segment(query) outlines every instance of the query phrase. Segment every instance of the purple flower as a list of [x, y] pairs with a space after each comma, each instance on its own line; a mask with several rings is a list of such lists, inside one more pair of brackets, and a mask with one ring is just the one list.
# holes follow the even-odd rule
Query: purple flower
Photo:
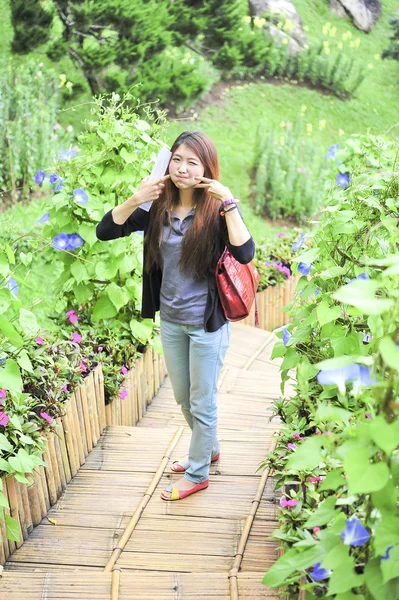
[[297, 447], [296, 444], [292, 443], [288, 443], [287, 445], [287, 449], [294, 451], [295, 451]]
[[381, 560], [388, 560], [390, 556], [390, 552], [394, 547], [394, 545], [390, 545], [387, 549], [385, 555], [381, 556]]
[[336, 182], [340, 187], [345, 188], [349, 185], [350, 181], [350, 178], [348, 174], [346, 173], [339, 173], [336, 177]]
[[69, 243], [69, 238], [68, 234], [64, 233], [60, 233], [53, 238], [53, 248], [59, 251], [62, 251], [66, 249]]
[[306, 263], [300, 262], [298, 266], [298, 272], [302, 273], [304, 275], [308, 275], [311, 269], [312, 265], [313, 264], [307, 265]]
[[35, 340], [37, 344], [42, 345], [46, 344], [45, 343], [44, 339], [42, 337], [38, 336]]
[[11, 292], [17, 297], [18, 297], [19, 289], [19, 287], [16, 280], [11, 276], [9, 276], [7, 280], [6, 286], [9, 290]]
[[287, 236], [285, 235], [287, 234], [283, 232], [279, 232], [281, 233], [278, 233], [277, 237], [280, 238]]
[[340, 148], [340, 144], [338, 142], [337, 144], [331, 145], [328, 149], [327, 156], [326, 154], [326, 159], [331, 160], [335, 159], [336, 153], [336, 151]]
[[356, 363], [352, 363], [351, 365], [339, 368], [331, 369], [321, 369], [317, 375], [318, 382], [323, 385], [330, 385], [335, 384], [342, 393], [345, 393], [345, 383], [348, 381], [352, 381], [354, 385], [354, 388], [358, 389], [362, 386], [368, 386], [375, 382], [371, 380], [369, 370], [366, 366], [360, 365]]
[[283, 328], [282, 333], [282, 339], [285, 347], [288, 343], [291, 337], [292, 337], [288, 330], [285, 328]]
[[6, 358], [0, 358], [0, 365], [4, 365], [6, 362]]
[[59, 153], [58, 158], [60, 161], [64, 162], [70, 160], [76, 156], [76, 150], [71, 149], [69, 150], [64, 150]]
[[120, 395], [119, 395], [121, 399], [127, 399], [125, 398], [129, 395], [128, 394], [127, 390], [123, 389], [120, 393]]
[[82, 336], [78, 333], [73, 332], [71, 335], [72, 339], [72, 341], [78, 344], [80, 344], [82, 340]]
[[293, 499], [287, 500], [287, 499], [283, 497], [280, 501], [280, 506], [284, 508], [286, 507], [291, 508], [295, 507], [298, 503], [298, 500]]
[[49, 415], [45, 412], [41, 412], [40, 415], [40, 416], [51, 424], [54, 422], [54, 419]]
[[5, 398], [7, 396], [7, 392], [6, 392], [5, 388], [1, 388], [0, 391], [0, 398]]
[[45, 223], [49, 220], [50, 214], [50, 212], [46, 212], [48, 213], [44, 213], [37, 221], [39, 223]]
[[58, 182], [54, 189], [52, 190], [54, 194], [55, 193], [61, 191], [61, 190], [63, 186], [64, 179], [59, 177]]
[[69, 238], [68, 245], [68, 250], [74, 250], [80, 247], [84, 244], [84, 241], [82, 237], [78, 234], [71, 234], [67, 237]]
[[9, 416], [8, 418], [7, 414], [2, 411], [0, 411], [0, 426], [5, 426], [7, 425], [9, 421]]
[[299, 241], [295, 241], [292, 245], [291, 250], [295, 252], [301, 248], [302, 247], [303, 247], [305, 240], [305, 233], [302, 233]]
[[40, 170], [35, 174], [34, 181], [36, 184], [41, 185], [45, 179], [45, 172], [42, 170]]
[[370, 534], [367, 530], [357, 518], [353, 518], [346, 521], [346, 527], [344, 531], [340, 535], [341, 539], [344, 544], [352, 546], [360, 546], [367, 542], [370, 538]]
[[57, 174], [55, 173], [51, 173], [49, 177], [49, 180], [50, 184], [54, 184], [59, 178]]
[[311, 571], [310, 572], [310, 576], [313, 580], [314, 581], [321, 581], [329, 578], [332, 573], [332, 571], [327, 569], [321, 568], [321, 562], [318, 562], [313, 566]]
[[128, 372], [128, 370], [125, 365], [122, 365], [121, 371], [123, 375], [126, 375]]
[[83, 188], [77, 188], [73, 190], [73, 194], [76, 202], [81, 205], [83, 206], [87, 204], [88, 202], [88, 195]]

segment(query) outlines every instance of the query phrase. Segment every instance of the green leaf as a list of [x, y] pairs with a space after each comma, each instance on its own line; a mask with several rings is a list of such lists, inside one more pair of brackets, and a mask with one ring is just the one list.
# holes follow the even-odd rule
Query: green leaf
[[86, 267], [82, 261], [80, 260], [75, 260], [71, 265], [70, 269], [73, 276], [77, 282], [78, 283], [80, 283], [85, 280], [88, 279], [88, 275]]
[[325, 478], [322, 482], [319, 488], [319, 491], [332, 490], [336, 490], [340, 487], [345, 484], [345, 479], [342, 473], [339, 469], [335, 469], [329, 472], [328, 472]]
[[9, 462], [12, 467], [17, 471], [21, 473], [27, 473], [32, 472], [36, 465], [35, 457], [33, 455], [29, 455], [23, 448], [20, 448], [15, 456], [9, 458]]
[[6, 288], [2, 288], [1, 290], [0, 288], [0, 313], [3, 313], [2, 314], [6, 312], [10, 306], [13, 299], [12, 298], [11, 292]]
[[341, 544], [337, 544], [330, 550], [328, 552], [322, 562], [322, 567], [324, 568], [333, 570], [343, 565], [348, 564], [349, 560], [349, 546]]
[[292, 262], [294, 263], [298, 262], [304, 262], [305, 264], [309, 264], [314, 262], [318, 257], [320, 253], [320, 249], [318, 248], [312, 248], [308, 250], [299, 254], [299, 255], [295, 256]]
[[25, 349], [20, 352], [20, 353], [17, 359], [18, 365], [23, 369], [31, 373], [35, 373], [28, 354], [26, 350]]
[[315, 365], [319, 370], [324, 369], [331, 369], [340, 368], [346, 366], [348, 366], [354, 362], [356, 362], [360, 359], [358, 355], [351, 355], [347, 356], [341, 356], [330, 359], [327, 359], [317, 363]]
[[298, 364], [301, 358], [301, 356], [295, 352], [295, 350], [291, 348], [287, 348], [287, 353], [286, 351], [285, 357], [280, 367], [280, 370], [287, 370], [295, 368]]
[[9, 321], [2, 317], [0, 317], [0, 329], [11, 344], [17, 347], [22, 346], [24, 342], [23, 339], [14, 327]]
[[349, 420], [353, 415], [353, 413], [337, 406], [332, 404], [327, 404], [321, 403], [318, 408], [315, 415], [319, 421], [326, 422], [330, 421], [341, 422], [348, 424]]
[[380, 567], [380, 563], [379, 559], [374, 559], [367, 562], [365, 568], [365, 584], [375, 600], [397, 600], [399, 597], [399, 578], [392, 580], [385, 584], [384, 585], [382, 571]]
[[395, 343], [393, 341], [390, 337], [386, 336], [380, 342], [379, 346], [379, 350], [385, 363], [390, 367], [399, 372], [399, 351], [396, 347]]
[[390, 513], [383, 513], [382, 517], [375, 527], [375, 541], [374, 543], [376, 552], [384, 556], [387, 548], [391, 545], [399, 545], [399, 517]]
[[271, 355], [271, 360], [284, 356], [286, 352], [286, 347], [285, 347], [283, 342], [281, 341], [277, 341], [274, 346]]
[[114, 305], [111, 301], [107, 294], [99, 296], [97, 301], [94, 306], [92, 315], [93, 321], [99, 321], [103, 319], [112, 318], [117, 315], [117, 310]]
[[39, 331], [39, 326], [36, 317], [32, 312], [25, 309], [21, 308], [19, 312], [19, 320], [21, 328], [26, 335], [32, 336], [36, 335]]
[[335, 507], [337, 499], [333, 496], [330, 496], [321, 503], [313, 514], [312, 514], [304, 525], [305, 528], [312, 528], [316, 526], [321, 526], [329, 523], [333, 519], [336, 514]]
[[287, 579], [292, 573], [306, 569], [318, 562], [323, 558], [323, 548], [318, 544], [303, 552], [299, 552], [295, 549], [289, 550], [282, 555], [267, 572], [262, 581], [262, 583], [271, 587], [279, 587], [285, 584]]
[[105, 290], [109, 297], [112, 302], [118, 311], [129, 301], [129, 296], [125, 289], [120, 287], [116, 283], [112, 283], [107, 286]]
[[9, 391], [13, 393], [18, 392], [22, 392], [22, 381], [19, 367], [16, 361], [12, 359], [8, 358], [6, 362], [4, 367], [0, 367], [0, 388], [4, 388]]
[[137, 153], [133, 152], [128, 152], [124, 146], [120, 151], [120, 155], [123, 160], [128, 164], [132, 163], [138, 159], [138, 157]]
[[354, 306], [360, 310], [365, 314], [370, 315], [378, 315], [392, 308], [394, 304], [394, 300], [382, 299], [377, 298], [375, 295], [380, 286], [379, 282], [371, 280], [355, 280], [355, 281], [342, 287], [333, 294], [333, 298], [341, 302]]
[[385, 560], [381, 560], [380, 567], [381, 565], [381, 569], [383, 576], [383, 583], [385, 584], [389, 581], [398, 577], [399, 569], [399, 546], [395, 546], [395, 547], [391, 549], [389, 555], [389, 559]]
[[4, 493], [2, 492], [0, 492], [0, 507], [1, 507], [9, 509], [9, 504], [7, 499]]
[[390, 475], [388, 467], [385, 463], [381, 462], [375, 464], [369, 463], [368, 447], [351, 449], [344, 457], [343, 462], [344, 468], [347, 475], [348, 488], [349, 494], [357, 494], [370, 493], [382, 489], [387, 483]]
[[311, 470], [317, 467], [321, 461], [321, 448], [323, 441], [320, 436], [315, 436], [308, 438], [298, 446], [296, 450], [292, 453], [287, 462], [286, 468], [289, 470], [303, 471], [301, 470]]
[[7, 539], [17, 542], [19, 542], [21, 538], [21, 535], [20, 528], [19, 524], [14, 518], [7, 514], [5, 514], [6, 535]]
[[343, 267], [338, 266], [334, 266], [322, 271], [319, 275], [320, 277], [325, 280], [339, 276], [343, 275], [347, 272], [346, 271]]
[[116, 276], [118, 269], [118, 264], [116, 260], [113, 261], [109, 260], [106, 262], [101, 261], [96, 264], [95, 271], [97, 278], [107, 281], [107, 280], [112, 279]]
[[17, 473], [14, 474], [15, 479], [19, 482], [23, 484], [31, 484], [31, 481], [23, 475], [22, 474], [17, 472]]
[[335, 568], [330, 578], [328, 589], [328, 596], [349, 591], [353, 588], [357, 588], [363, 585], [364, 581], [364, 574], [356, 574], [353, 566], [347, 565]]
[[133, 335], [137, 339], [143, 343], [146, 344], [149, 338], [151, 337], [153, 329], [153, 324], [151, 319], [145, 319], [141, 321], [137, 321], [136, 319], [132, 319], [129, 324]]
[[326, 324], [339, 318], [341, 315], [342, 309], [338, 306], [330, 307], [327, 303], [323, 301], [318, 305], [316, 310], [319, 323], [321, 327]]
[[364, 595], [360, 594], [355, 594], [351, 592], [345, 592], [341, 594], [337, 594], [335, 600], [365, 600], [365, 599]]
[[[13, 470], [12, 469], [8, 462], [4, 458], [0, 458], [0, 472], [9, 473]], [[1, 443], [1, 438], [0, 441], [0, 450], [12, 451], [12, 447], [11, 445], [11, 450], [8, 450], [4, 448], [2, 448]], [[2, 434], [0, 434], [0, 439]], [[4, 436], [3, 436], [4, 438], [6, 437]]]
[[8, 274], [10, 270], [8, 258], [5, 253], [0, 253], [0, 274], [1, 278], [5, 278]]
[[388, 424], [382, 416], [378, 416], [369, 423], [369, 428], [371, 437], [378, 447], [382, 449], [389, 457], [393, 450], [399, 446], [399, 423], [398, 421]]

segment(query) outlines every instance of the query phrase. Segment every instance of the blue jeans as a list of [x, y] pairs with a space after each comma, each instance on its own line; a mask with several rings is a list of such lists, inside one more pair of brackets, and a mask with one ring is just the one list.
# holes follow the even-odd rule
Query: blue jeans
[[203, 327], [175, 324], [161, 319], [161, 338], [166, 365], [176, 401], [181, 407], [182, 412], [192, 432], [189, 450], [189, 466], [184, 475], [187, 480], [198, 483], [208, 480], [211, 456], [215, 456], [219, 451], [219, 443], [217, 439], [217, 384], [225, 355], [229, 345], [231, 324], [228, 322], [215, 332], [206, 332]]

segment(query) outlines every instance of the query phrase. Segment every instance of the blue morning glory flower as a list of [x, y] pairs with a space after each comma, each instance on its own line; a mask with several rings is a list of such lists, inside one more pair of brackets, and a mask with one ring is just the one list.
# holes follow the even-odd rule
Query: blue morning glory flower
[[64, 150], [59, 153], [58, 158], [62, 162], [70, 160], [75, 157], [77, 153], [76, 150], [71, 149], [69, 150]]
[[78, 234], [70, 234], [69, 237], [68, 235], [69, 239], [68, 248], [66, 249], [72, 250], [76, 249], [80, 247], [84, 244], [84, 241], [82, 237]]
[[49, 220], [50, 214], [50, 212], [46, 212], [36, 221], [40, 223], [45, 223]]
[[52, 191], [55, 193], [61, 191], [61, 190], [63, 186], [64, 180], [63, 178], [59, 178], [58, 181], [57, 185], [54, 187]]
[[295, 252], [301, 248], [304, 244], [305, 238], [305, 233], [302, 233], [299, 241], [295, 241], [292, 245], [291, 250]]
[[336, 151], [340, 148], [340, 144], [338, 143], [336, 144], [334, 144], [329, 147], [328, 150], [326, 157], [328, 160], [335, 159]]
[[369, 370], [366, 366], [353, 363], [351, 365], [333, 369], [321, 369], [317, 375], [318, 382], [323, 385], [337, 385], [339, 390], [343, 393], [345, 393], [345, 383], [348, 381], [352, 381], [354, 385], [354, 389], [358, 390], [362, 386], [369, 386], [373, 384], [375, 380], [371, 380]]
[[73, 190], [73, 192], [74, 198], [77, 203], [83, 206], [87, 204], [88, 202], [88, 195], [83, 188], [77, 188]]
[[57, 174], [55, 173], [51, 173], [49, 177], [49, 182], [52, 184], [54, 184], [59, 178]]
[[6, 358], [0, 358], [0, 365], [4, 365], [6, 362]]
[[298, 272], [302, 273], [304, 275], [308, 275], [311, 269], [312, 265], [313, 264], [307, 265], [306, 263], [300, 262], [298, 266]]
[[287, 347], [288, 342], [292, 336], [286, 328], [283, 328], [282, 333], [282, 339], [285, 347], [286, 345]]
[[19, 287], [16, 280], [11, 276], [7, 279], [6, 287], [9, 289], [10, 293], [11, 292], [17, 297], [18, 297]]
[[372, 338], [371, 334], [366, 334], [368, 333], [364, 334], [363, 339], [364, 340], [362, 340], [364, 344], [368, 344], [370, 343]]
[[385, 555], [381, 556], [381, 560], [388, 560], [390, 556], [390, 552], [394, 547], [394, 545], [390, 545], [387, 549]]
[[61, 233], [56, 235], [53, 239], [53, 245], [54, 249], [61, 251], [67, 249], [67, 247], [69, 243], [69, 238], [68, 234], [64, 233]]
[[369, 276], [365, 273], [360, 273], [362, 274], [358, 275], [356, 279], [361, 280], [368, 280], [369, 278]]
[[353, 518], [346, 521], [346, 527], [344, 531], [340, 535], [341, 539], [344, 544], [352, 546], [360, 546], [367, 542], [370, 538], [370, 534], [367, 530], [357, 518]]
[[319, 287], [318, 286], [313, 294], [315, 296], [316, 296], [321, 292], [321, 288]]
[[336, 177], [336, 182], [340, 187], [345, 188], [349, 185], [350, 181], [350, 178], [348, 174], [346, 173], [339, 173]]
[[321, 581], [326, 579], [329, 578], [332, 573], [332, 571], [328, 569], [321, 568], [321, 562], [317, 562], [312, 568], [312, 569], [309, 574], [313, 581]]
[[42, 170], [38, 170], [36, 174], [35, 173], [34, 181], [36, 184], [41, 185], [45, 179], [45, 172]]

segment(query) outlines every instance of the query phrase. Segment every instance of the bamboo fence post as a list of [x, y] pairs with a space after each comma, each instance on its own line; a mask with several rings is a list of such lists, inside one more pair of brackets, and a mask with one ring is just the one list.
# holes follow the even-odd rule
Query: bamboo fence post
[[109, 426], [112, 424], [112, 412], [111, 405], [110, 403], [105, 406], [106, 423], [108, 427]]
[[143, 396], [142, 379], [143, 361], [141, 357], [136, 363], [135, 369], [136, 389], [135, 417], [135, 425], [138, 421], [138, 415], [139, 413], [138, 408], [139, 404], [141, 404]]
[[61, 437], [61, 433], [58, 436], [58, 432], [63, 432], [62, 427], [61, 421], [58, 417], [57, 422], [58, 426], [56, 431], [54, 432], [53, 437], [54, 444], [58, 469], [60, 477], [61, 487], [61, 492], [66, 489], [67, 481], [67, 473], [65, 469], [63, 458], [62, 450]]
[[23, 543], [23, 535], [21, 526], [20, 513], [18, 503], [18, 497], [16, 487], [16, 482], [14, 476], [10, 476], [6, 478], [6, 482], [7, 492], [10, 509], [9, 508], [10, 516], [17, 521], [19, 529], [19, 541], [15, 542], [16, 548], [20, 548]]
[[53, 466], [50, 455], [49, 450], [48, 437], [46, 441], [46, 446], [43, 455], [43, 459], [45, 463], [49, 466], [45, 468], [45, 477], [46, 479], [49, 498], [49, 503], [51, 507], [56, 503], [57, 499], [57, 493], [55, 480]]
[[99, 412], [97, 403], [96, 399], [95, 388], [93, 373], [91, 371], [86, 379], [88, 380], [88, 387], [91, 398], [93, 408], [93, 412], [94, 424], [96, 435], [96, 444], [100, 436], [100, 423]]
[[39, 497], [38, 487], [34, 475], [32, 475], [33, 481], [27, 488], [28, 494], [29, 504], [31, 512], [32, 522], [33, 526], [37, 526], [41, 521], [42, 518], [41, 513], [41, 509]]
[[61, 479], [58, 465], [54, 439], [55, 439], [55, 434], [53, 433], [48, 435], [47, 434], [48, 451], [51, 464], [54, 481], [55, 491], [57, 499], [60, 497], [62, 489], [61, 483]]
[[93, 443], [92, 426], [90, 418], [90, 415], [86, 391], [84, 386], [80, 386], [80, 392], [83, 412], [84, 418], [85, 429], [87, 442], [88, 452], [90, 452], [93, 448]]
[[78, 415], [77, 408], [76, 398], [74, 393], [72, 393], [71, 398], [70, 413], [70, 417], [72, 422], [73, 430], [73, 437], [75, 444], [75, 455], [77, 459], [77, 463], [78, 469], [85, 461], [84, 449], [80, 427], [80, 424]]
[[[42, 466], [39, 466], [35, 472], [35, 480], [37, 476], [37, 483], [39, 496], [39, 500], [41, 511], [41, 518], [43, 518], [47, 513], [50, 507], [49, 503], [48, 492], [45, 480], [44, 469]], [[47, 491], [47, 497], [45, 496]]]
[[103, 417], [104, 429], [107, 425], [106, 414], [105, 405], [105, 396], [104, 379], [101, 362], [98, 366], [98, 376], [99, 386], [100, 398], [101, 408], [103, 415]]
[[74, 391], [74, 396], [76, 405], [77, 413], [79, 428], [79, 434], [82, 442], [84, 461], [80, 464], [83, 464], [88, 455], [88, 449], [87, 440], [85, 432], [85, 426], [83, 410], [82, 401], [80, 393], [80, 389], [78, 386]]
[[62, 418], [61, 416], [62, 421], [65, 443], [67, 451], [67, 455], [70, 468], [71, 477], [74, 477], [76, 474], [78, 469], [77, 464], [73, 442], [71, 438], [72, 431], [71, 430], [71, 426], [69, 418], [69, 410], [70, 402], [68, 402], [65, 407], [66, 413]]
[[[0, 519], [0, 533], [2, 541], [1, 547], [2, 549], [1, 554], [3, 563], [7, 560], [10, 554], [9, 541], [6, 537], [6, 532], [5, 521], [4, 519]], [[3, 476], [2, 481], [3, 485], [3, 489], [5, 489], [5, 479]]]
[[[8, 500], [9, 508], [4, 508], [4, 513], [10, 515], [11, 517], [11, 505], [8, 492], [7, 481], [8, 477], [7, 476], [4, 480], [3, 492], [4, 492], [7, 502]], [[9, 553], [10, 555], [15, 551], [16, 547], [16, 543], [12, 540], [8, 540], [9, 549]], [[20, 538], [21, 536], [21, 531], [20, 533]]]
[[24, 511], [25, 521], [27, 532], [27, 537], [33, 529], [33, 525], [31, 512], [31, 508], [29, 500], [28, 491], [28, 485], [30, 484], [25, 484], [19, 483], [18, 486]]
[[19, 519], [22, 535], [23, 540], [26, 540], [29, 534], [28, 532], [27, 521], [25, 513], [25, 508], [22, 497], [21, 490], [21, 486], [24, 484], [20, 484], [16, 479], [15, 481], [15, 486], [17, 498], [18, 507], [19, 511]]

